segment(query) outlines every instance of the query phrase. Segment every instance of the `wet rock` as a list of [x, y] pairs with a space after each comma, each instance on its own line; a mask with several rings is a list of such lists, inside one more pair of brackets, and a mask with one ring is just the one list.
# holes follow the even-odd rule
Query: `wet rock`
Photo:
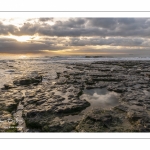
[[4, 84], [4, 88], [7, 89], [15, 88], [16, 87], [12, 84]]
[[[35, 107], [32, 107], [34, 108], [27, 110], [25, 107], [23, 114], [23, 115], [26, 119], [34, 117], [40, 115], [44, 115], [45, 114], [46, 116], [47, 113], [51, 113], [53, 109], [51, 108], [53, 107], [45, 107], [45, 109], [39, 109]], [[40, 121], [40, 118], [39, 119]]]
[[104, 115], [100, 114], [92, 114], [88, 115], [88, 118], [94, 121], [102, 121], [105, 125], [105, 123], [110, 124], [112, 120], [112, 118], [111, 114], [102, 114]]
[[9, 111], [10, 112], [15, 111], [17, 109], [17, 105], [18, 105], [16, 102], [12, 101], [8, 102], [5, 104], [5, 110]]
[[[0, 112], [6, 111], [11, 117], [14, 113], [19, 102], [24, 106], [16, 109], [22, 112], [28, 128], [33, 131], [50, 132], [70, 132], [74, 131], [83, 132], [149, 132], [150, 130], [149, 114], [150, 108], [150, 100], [149, 102], [150, 94], [149, 82], [150, 62], [148, 61], [115, 61], [111, 62], [101, 61], [99, 62], [87, 63], [61, 64], [53, 65], [45, 63], [39, 65], [36, 69], [39, 70], [34, 72], [35, 68], [31, 69], [29, 74], [25, 72], [19, 67], [20, 71], [26, 74], [22, 78], [20, 74], [15, 81], [14, 79], [14, 85], [5, 85], [5, 87], [1, 89], [0, 94]], [[111, 91], [118, 92], [119, 98], [117, 105], [111, 107], [111, 110], [95, 110], [95, 107], [91, 113], [88, 107], [90, 103], [80, 99], [84, 89], [100, 88], [104, 88], [104, 87]], [[75, 115], [82, 116], [79, 122], [71, 122], [61, 119], [68, 115], [71, 116]], [[41, 73], [45, 77], [43, 83], [42, 80]], [[25, 94], [21, 94], [22, 90], [26, 90]], [[14, 63], [15, 73], [18, 72]], [[54, 70], [51, 73], [47, 70]], [[55, 68], [60, 65], [59, 69]], [[39, 71], [40, 65], [42, 66]]]
[[116, 77], [117, 78], [111, 77], [101, 77], [97, 78], [92, 78], [93, 81], [105, 81], [110, 82], [114, 81], [115, 82], [119, 82], [123, 80], [124, 79], [120, 78]]
[[106, 132], [110, 131], [112, 127], [116, 127], [114, 126], [120, 125], [121, 121], [120, 121], [119, 117], [115, 116], [114, 112], [110, 110], [94, 110], [92, 111], [85, 116], [84, 118], [79, 124], [76, 128], [77, 131], [82, 132], [80, 131], [89, 132]]
[[44, 126], [42, 129], [42, 131], [47, 132], [70, 132], [74, 130], [77, 124], [78, 123], [72, 122], [68, 122], [61, 120], [57, 120], [55, 121], [56, 120], [49, 122], [49, 124]]
[[31, 104], [37, 103], [39, 100], [38, 98], [25, 98], [23, 102], [24, 106]]
[[123, 83], [119, 84], [113, 84], [108, 86], [107, 88], [109, 91], [113, 91], [119, 93], [123, 93], [127, 91], [127, 89]]
[[113, 108], [116, 109], [117, 109], [121, 111], [126, 112], [128, 111], [128, 107], [123, 105], [119, 105]]
[[29, 85], [34, 83], [38, 84], [38, 83], [42, 82], [42, 76], [40, 75], [38, 75], [34, 77], [24, 77], [20, 79], [14, 81], [12, 82], [16, 85]]
[[57, 113], [72, 113], [80, 111], [84, 109], [89, 106], [90, 106], [90, 103], [85, 100], [80, 100], [79, 100], [77, 105], [77, 103], [73, 103], [65, 105], [60, 105], [57, 107], [56, 108], [54, 112]]
[[69, 100], [70, 99], [74, 98], [74, 95], [68, 95]]
[[59, 95], [54, 95], [51, 97], [57, 101], [63, 101], [65, 98]]
[[127, 118], [128, 118], [130, 122], [134, 124], [136, 122], [140, 120], [147, 121], [145, 120], [149, 120], [149, 118], [146, 112], [144, 111], [132, 111], [127, 113]]
[[145, 105], [141, 102], [134, 101], [130, 101], [129, 104], [129, 105], [133, 105], [134, 107], [134, 105], [139, 106], [143, 106]]

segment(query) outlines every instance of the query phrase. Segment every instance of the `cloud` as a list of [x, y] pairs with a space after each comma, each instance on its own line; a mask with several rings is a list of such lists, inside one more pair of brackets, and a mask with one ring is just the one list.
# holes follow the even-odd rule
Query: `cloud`
[[2, 38], [0, 40], [0, 52], [3, 53], [41, 53], [43, 49], [44, 50], [51, 50], [53, 51], [62, 50], [67, 47], [59, 45], [56, 44], [58, 43], [52, 42], [54, 41], [50, 42], [41, 40], [40, 42], [40, 40], [35, 42], [19, 42], [15, 40], [12, 39]]
[[53, 18], [39, 18], [39, 21], [43, 22], [52, 21], [53, 21]]
[[[103, 37], [110, 36], [120, 36], [124, 37], [131, 36], [149, 37], [150, 28], [149, 24], [148, 19], [131, 19], [125, 18], [120, 19], [106, 18], [100, 18], [88, 19], [84, 18], [86, 19], [70, 19], [67, 21], [56, 21], [54, 25], [52, 26], [47, 24], [44, 26], [39, 26], [39, 28], [35, 31], [38, 33], [42, 35], [51, 36], [62, 36], [60, 37], [67, 36], [73, 37], [82, 36], [99, 36]], [[37, 27], [39, 25], [33, 25]]]
[[37, 23], [33, 23], [27, 22], [28, 23], [24, 23], [23, 26], [20, 27], [18, 31], [17, 29], [16, 31], [13, 35], [21, 36], [24, 35], [33, 35], [37, 33], [38, 33], [39, 28], [41, 28], [41, 24]]
[[12, 25], [4, 25], [1, 21], [0, 24], [0, 35], [9, 35], [9, 33], [14, 34], [18, 31], [18, 28], [16, 26]]
[[[82, 36], [99, 36], [103, 37], [110, 36], [119, 36], [123, 37], [132, 36], [148, 37], [150, 36], [149, 31], [150, 33], [150, 19], [146, 18], [71, 18], [67, 20], [58, 20], [54, 22], [54, 20], [53, 18], [39, 18], [38, 21], [35, 18], [36, 21], [29, 22], [25, 22], [22, 26], [18, 28], [18, 27], [11, 25], [4, 25], [0, 23], [1, 30], [0, 34], [6, 34], [10, 33], [14, 35], [31, 35], [36, 34], [48, 36], [62, 36], [60, 37], [67, 36], [73, 37]], [[49, 21], [49, 20], [55, 23], [52, 25], [44, 22]], [[31, 20], [33, 19], [29, 19], [27, 20]]]
[[110, 29], [114, 29], [116, 25], [117, 21], [116, 23], [117, 19], [111, 18], [91, 18], [87, 19], [88, 21], [88, 25], [92, 27], [105, 28]]
[[[86, 53], [91, 53], [95, 54], [100, 53], [132, 53], [134, 52], [139, 53], [139, 51], [146, 52], [148, 53], [149, 51], [150, 42], [148, 40], [146, 41], [143, 39], [138, 38], [132, 39], [131, 40], [126, 38], [122, 40], [114, 38], [109, 38], [107, 39], [103, 38], [97, 39], [99, 38], [90, 38], [92, 39], [84, 38], [83, 39], [77, 38], [71, 38], [65, 39], [62, 37], [58, 37], [60, 38], [44, 38], [31, 42], [19, 42], [13, 39], [3, 38], [0, 39], [0, 52], [3, 53], [21, 53], [19, 54], [26, 53], [41, 53], [45, 51], [46, 50], [50, 52], [66, 50], [71, 50], [70, 53]], [[119, 46], [121, 47], [117, 48], [115, 48]]]
[[94, 45], [98, 45], [102, 46], [100, 45], [116, 46], [146, 46], [144, 47], [149, 46], [148, 44], [150, 41], [149, 39], [137, 38], [132, 38], [128, 37], [130, 38], [124, 37], [113, 37], [107, 38], [95, 37], [93, 38], [70, 38], [69, 44], [71, 45], [69, 46], [79, 46]]
[[[21, 53], [29, 52], [38, 53], [42, 50], [57, 51], [65, 50], [66, 49], [70, 49], [75, 52], [76, 51], [86, 52], [90, 51], [97, 52], [99, 47], [99, 51], [102, 51], [102, 47], [107, 47], [107, 51], [115, 52], [114, 48], [115, 49], [118, 47], [124, 51], [135, 51], [145, 50], [149, 53], [150, 45], [150, 19], [148, 18], [67, 18], [63, 19], [47, 18], [29, 18], [22, 24], [18, 26], [13, 24], [5, 24], [5, 20], [1, 20], [0, 25], [0, 36], [1, 34], [0, 43], [0, 52]], [[22, 43], [12, 39], [5, 38], [5, 36], [11, 34], [17, 36], [29, 35], [34, 37], [28, 42]], [[40, 39], [33, 40], [38, 35]]]

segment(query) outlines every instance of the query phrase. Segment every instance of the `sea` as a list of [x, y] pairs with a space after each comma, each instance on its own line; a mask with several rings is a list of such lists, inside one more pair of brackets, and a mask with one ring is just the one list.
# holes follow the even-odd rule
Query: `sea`
[[85, 63], [87, 63], [99, 61], [150, 61], [150, 56], [146, 55], [147, 56], [138, 56], [130, 55], [124, 56], [126, 55], [108, 56], [51, 56], [53, 57], [49, 56], [28, 57], [23, 55], [23, 56], [18, 57], [4, 56], [0, 56], [0, 88], [1, 88], [6, 84], [12, 83], [12, 81], [20, 76], [21, 76], [38, 72], [44, 73], [45, 76], [43, 81], [45, 81], [48, 79], [46, 78], [53, 79], [56, 77], [56, 72], [64, 70], [66, 64]]

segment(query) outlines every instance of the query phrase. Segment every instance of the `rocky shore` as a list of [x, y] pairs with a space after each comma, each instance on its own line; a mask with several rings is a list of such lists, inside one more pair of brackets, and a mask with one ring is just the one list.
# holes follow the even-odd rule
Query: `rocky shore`
[[[5, 84], [0, 91], [0, 131], [3, 132], [149, 132], [150, 130], [150, 61], [100, 61], [98, 62], [63, 64], [60, 65], [56, 64], [50, 64], [46, 63], [41, 66], [43, 67], [32, 67], [33, 69], [14, 78], [12, 82]], [[100, 93], [94, 93], [88, 96], [88, 92], [95, 92], [97, 89], [104, 90]], [[23, 70], [23, 66], [15, 65], [10, 68], [14, 68], [18, 71], [21, 67]], [[94, 96], [98, 99], [94, 101], [92, 98]], [[85, 90], [89, 90], [86, 94]], [[30, 65], [25, 67], [31, 67]]]

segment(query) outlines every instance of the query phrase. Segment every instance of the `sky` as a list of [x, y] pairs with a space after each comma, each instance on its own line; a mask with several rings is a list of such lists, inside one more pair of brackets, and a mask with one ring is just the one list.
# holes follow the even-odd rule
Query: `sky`
[[150, 57], [150, 18], [96, 18], [91, 18], [0, 18], [0, 54], [30, 54], [34, 55], [38, 54], [43, 55], [101, 55], [106, 54], [110, 55], [119, 54], [137, 54], [141, 55], [144, 54]]

